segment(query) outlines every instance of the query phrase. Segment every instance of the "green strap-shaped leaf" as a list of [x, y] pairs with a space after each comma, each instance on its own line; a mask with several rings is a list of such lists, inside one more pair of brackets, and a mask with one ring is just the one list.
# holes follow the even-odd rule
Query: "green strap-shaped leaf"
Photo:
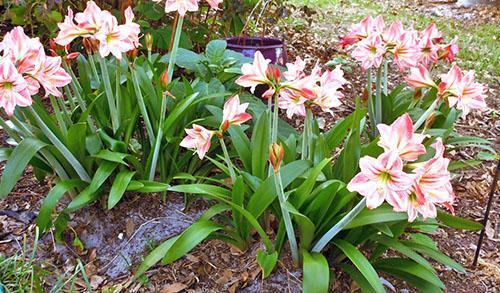
[[[274, 183], [274, 175], [272, 175], [266, 179], [254, 193], [251, 197], [249, 201], [247, 210], [253, 215], [257, 218], [261, 215], [276, 198], [277, 196], [276, 189]], [[310, 167], [310, 163], [308, 161], [300, 160], [288, 164], [281, 168], [281, 174], [283, 181], [282, 183], [284, 188], [291, 184], [297, 177], [301, 175]]]
[[317, 165], [308, 172], [306, 178], [307, 178], [297, 189], [294, 194], [293, 202], [296, 207], [300, 208], [305, 201], [311, 196], [311, 192], [315, 185], [318, 177], [321, 173], [322, 169], [331, 161], [331, 158], [325, 158]]
[[114, 181], [108, 197], [108, 209], [112, 209], [121, 199], [125, 192], [129, 184], [136, 172], [132, 171], [121, 171], [116, 177]]
[[354, 219], [348, 224], [343, 229], [350, 229], [371, 224], [405, 220], [407, 219], [407, 214], [399, 212], [394, 212], [390, 206], [384, 205], [376, 209], [372, 210], [366, 208]]
[[385, 291], [380, 281], [377, 273], [373, 267], [363, 254], [354, 246], [348, 242], [340, 239], [333, 240], [333, 242], [351, 261], [366, 279], [376, 293], [377, 292], [384, 293]]
[[34, 157], [37, 152], [47, 145], [41, 141], [31, 138], [25, 138], [14, 150], [11, 154], [8, 160], [0, 180], [0, 199], [4, 198], [11, 192], [30, 160]]
[[362, 291], [363, 292], [369, 293], [373, 292], [372, 286], [368, 282], [366, 278], [361, 274], [359, 270], [358, 270], [353, 266], [349, 264], [342, 263], [338, 265], [353, 279], [353, 280], [356, 284]]
[[424, 258], [407, 246], [399, 241], [384, 235], [376, 235], [372, 237], [372, 240], [379, 242], [381, 244], [397, 251], [418, 263], [430, 271], [435, 273], [435, 271], [431, 264]]
[[79, 179], [74, 179], [72, 180], [62, 181], [52, 188], [46, 196], [41, 206], [39, 214], [37, 218], [37, 224], [41, 231], [42, 232], [46, 231], [50, 227], [51, 221], [51, 216], [52, 212], [61, 198], [69, 191], [74, 188], [82, 188], [89, 184]]
[[197, 184], [197, 186], [194, 190], [189, 187], [193, 185], [183, 185], [170, 187], [168, 191], [184, 192], [204, 195], [208, 198], [215, 199], [223, 202], [229, 205], [234, 209], [238, 211], [253, 227], [262, 239], [262, 240], [268, 251], [274, 251], [273, 246], [268, 237], [266, 233], [260, 225], [256, 218], [249, 212], [245, 209], [233, 203], [230, 198], [227, 198], [224, 193], [228, 191], [220, 187], [221, 190], [225, 190], [225, 192], [221, 193], [214, 192], [214, 189], [208, 191], [204, 190], [205, 188], [210, 189], [216, 186], [214, 186], [203, 184]]
[[440, 288], [445, 288], [445, 286], [438, 277], [432, 272], [426, 269], [426, 268], [412, 260], [408, 259], [400, 258], [388, 258], [377, 261], [373, 265], [378, 269], [386, 271], [391, 272], [395, 270], [410, 274], [426, 281]]
[[266, 168], [268, 159], [269, 151], [269, 122], [268, 115], [264, 112], [257, 121], [252, 133], [251, 142], [252, 158], [251, 156], [252, 166], [252, 175], [253, 175], [262, 179], [265, 179], [267, 176]]
[[132, 191], [140, 193], [151, 193], [162, 192], [167, 191], [170, 186], [169, 184], [159, 182], [142, 180], [138, 181], [132, 180], [129, 184], [126, 191]]
[[467, 230], [476, 231], [483, 229], [483, 225], [477, 222], [470, 220], [454, 216], [440, 210], [438, 210], [437, 215], [437, 219], [445, 225], [452, 228]]
[[284, 204], [285, 209], [292, 214], [295, 221], [298, 224], [300, 232], [300, 245], [301, 249], [305, 250], [309, 249], [314, 238], [315, 233], [316, 229], [314, 223], [306, 216], [300, 213], [291, 203], [287, 201]]
[[264, 279], [268, 277], [272, 272], [277, 263], [278, 257], [278, 253], [279, 252], [275, 251], [269, 254], [263, 250], [259, 250], [257, 253], [257, 257], [256, 258], [258, 263], [262, 270], [263, 277]]
[[114, 162], [127, 166], [128, 164], [123, 160], [130, 155], [123, 153], [115, 152], [108, 150], [101, 150], [96, 154], [92, 156], [92, 157], [101, 159], [107, 161]]
[[229, 128], [229, 132], [231, 137], [231, 141], [243, 164], [246, 170], [250, 170], [252, 162], [252, 156], [251, 152], [250, 141], [244, 132], [241, 126], [233, 126]]
[[314, 293], [329, 292], [330, 270], [326, 258], [320, 253], [310, 253], [306, 251], [303, 251], [303, 281], [302, 288], [304, 293]]
[[150, 268], [160, 261], [166, 254], [170, 249], [172, 246], [180, 236], [180, 235], [171, 238], [164, 242], [159, 246], [155, 248], [152, 252], [147, 255], [144, 260], [139, 267], [135, 274], [136, 278], [142, 275], [143, 274]]
[[218, 230], [222, 229], [222, 226], [211, 221], [203, 220], [199, 220], [185, 230], [173, 244], [169, 250], [168, 250], [163, 259], [163, 264], [169, 264], [180, 258], [200, 243], [212, 233]]
[[462, 273], [466, 272], [464, 268], [458, 263], [449, 257], [445, 255], [439, 251], [432, 248], [426, 245], [425, 245], [411, 241], [402, 241], [405, 245], [416, 251], [428, 256], [433, 259]]
[[73, 211], [82, 208], [96, 199], [96, 193], [117, 167], [118, 163], [115, 162], [103, 161], [97, 170], [89, 186], [76, 197], [68, 206], [67, 211]]
[[170, 187], [169, 190], [174, 192], [178, 192], [190, 194], [203, 194], [211, 196], [218, 196], [223, 197], [227, 199], [231, 199], [231, 192], [224, 188], [212, 185], [206, 184], [187, 184], [185, 185], [178, 185]]

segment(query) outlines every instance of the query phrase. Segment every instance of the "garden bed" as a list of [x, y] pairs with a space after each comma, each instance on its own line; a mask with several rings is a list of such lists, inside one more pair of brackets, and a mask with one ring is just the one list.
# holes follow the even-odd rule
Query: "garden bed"
[[[242, 251], [220, 240], [208, 240], [199, 245], [181, 259], [168, 266], [155, 266], [146, 272], [147, 278], [133, 279], [133, 274], [145, 255], [164, 240], [179, 233], [198, 219], [211, 203], [204, 200], [197, 200], [184, 210], [184, 197], [176, 193], [169, 193], [166, 201], [158, 194], [129, 194], [111, 211], [106, 210], [105, 203], [97, 202], [72, 215], [69, 224], [79, 237], [83, 245], [70, 245], [75, 239], [72, 233], [65, 233], [66, 245], [54, 244], [52, 232], [40, 238], [38, 257], [44, 262], [53, 263], [46, 268], [54, 280], [57, 274], [73, 270], [79, 257], [85, 263], [86, 272], [93, 289], [124, 288], [133, 292], [179, 292], [183, 291], [222, 292], [300, 292], [302, 276], [301, 269], [294, 269], [287, 246], [274, 272], [269, 278], [262, 280], [260, 267], [255, 261], [258, 250], [263, 248], [256, 235], [246, 251]], [[486, 233], [486, 238], [478, 267], [472, 269], [471, 264], [478, 236], [477, 232], [467, 232], [440, 227], [432, 236], [441, 251], [466, 267], [467, 276], [435, 263], [439, 276], [450, 292], [485, 292], [494, 291], [500, 278], [498, 243], [500, 239], [498, 228], [500, 209], [494, 203]], [[40, 184], [34, 177], [32, 170], [28, 168], [9, 197], [0, 201], [0, 252], [10, 256], [22, 248], [24, 235], [28, 236], [28, 248], [32, 244], [36, 217], [43, 199], [53, 184], [49, 181]], [[342, 33], [331, 27], [323, 15], [314, 14], [308, 18], [299, 11], [292, 11], [292, 16], [306, 18], [313, 29], [309, 30], [293, 25], [283, 26], [277, 34], [286, 35], [290, 61], [299, 56], [320, 59], [322, 63], [344, 54], [335, 47], [337, 40], [329, 39], [325, 31], [333, 31], [337, 36]], [[452, 182], [457, 196], [455, 211], [458, 216], [481, 221], [495, 167], [495, 162], [487, 162], [458, 173]], [[472, 113], [467, 120], [458, 121], [456, 129], [460, 134], [468, 134], [494, 140], [493, 148], [499, 150], [500, 122], [497, 117], [500, 106], [496, 96], [499, 89], [498, 76], [489, 76], [486, 69], [481, 75], [490, 85], [487, 102], [490, 109], [483, 113]], [[345, 87], [345, 103], [336, 110], [333, 116], [326, 113], [316, 113], [321, 128], [327, 130], [340, 118], [345, 117], [353, 111], [355, 98], [362, 95], [363, 74], [358, 66], [352, 66], [352, 72], [345, 72], [350, 84]], [[330, 284], [333, 291], [342, 292], [353, 289], [350, 278], [344, 273], [335, 270], [335, 281]], [[478, 149], [469, 148], [461, 151], [453, 151], [449, 154], [454, 160], [465, 160], [473, 158]], [[301, 131], [303, 119], [289, 119], [281, 112], [282, 118]], [[403, 78], [396, 73], [389, 76], [389, 85], [397, 84]], [[418, 11], [425, 14], [428, 8], [410, 6], [401, 9], [405, 11]], [[388, 278], [394, 284], [403, 289], [406, 285]], [[85, 282], [79, 277], [76, 285], [85, 288]], [[3, 145], [6, 135], [0, 131]], [[339, 30], [343, 32], [347, 29], [338, 25]], [[275, 236], [269, 228], [271, 239]]]

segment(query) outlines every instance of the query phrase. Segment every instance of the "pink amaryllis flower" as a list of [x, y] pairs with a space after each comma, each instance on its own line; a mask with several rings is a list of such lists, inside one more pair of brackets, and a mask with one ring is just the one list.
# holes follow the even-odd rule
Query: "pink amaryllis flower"
[[394, 54], [394, 60], [398, 67], [401, 72], [409, 68], [417, 66], [417, 63], [419, 55], [414, 35], [412, 32], [403, 32], [395, 42], [394, 48], [391, 50]]
[[456, 37], [448, 44], [444, 45], [439, 48], [438, 52], [439, 58], [451, 63], [455, 60], [455, 56], [459, 53], [459, 48], [457, 44], [457, 37]]
[[427, 67], [430, 63], [434, 63], [434, 64], [438, 62], [438, 54], [439, 46], [435, 45], [429, 37], [424, 37], [419, 41], [418, 45], [419, 51], [419, 60], [418, 58], [419, 63]]
[[342, 104], [341, 100], [345, 96], [339, 91], [347, 81], [343, 76], [344, 74], [339, 65], [332, 71], [328, 70], [324, 72], [319, 81], [320, 84], [314, 87], [314, 99], [312, 99], [312, 103], [318, 105], [323, 111], [328, 113], [333, 114], [332, 108], [338, 107]]
[[221, 130], [226, 131], [230, 125], [239, 125], [251, 119], [252, 117], [250, 114], [246, 113], [249, 103], [240, 104], [240, 100], [237, 94], [226, 101], [223, 108], [223, 121], [221, 125]]
[[412, 87], [417, 89], [433, 87], [437, 87], [430, 74], [426, 67], [422, 65], [420, 65], [417, 67], [410, 68], [410, 75], [404, 78], [408, 85]]
[[438, 92], [440, 96], [447, 96], [451, 95], [458, 96], [458, 87], [463, 77], [461, 69], [454, 63], [448, 72], [448, 73], [440, 75], [441, 79], [438, 86]]
[[461, 77], [459, 82], [456, 87], [456, 95], [449, 95], [448, 100], [450, 107], [455, 106], [457, 109], [462, 110], [462, 117], [465, 118], [471, 110], [475, 109], [480, 110], [486, 109], [487, 107], [485, 100], [486, 96], [485, 93], [487, 88], [482, 84], [475, 81], [475, 70], [470, 70], [462, 73], [464, 77]]
[[72, 9], [68, 9], [68, 13], [63, 23], [58, 24], [60, 30], [55, 40], [58, 45], [66, 46], [78, 37], [82, 37], [93, 42], [98, 42], [98, 49], [101, 56], [105, 57], [112, 53], [116, 58], [121, 59], [122, 53], [125, 53], [139, 46], [139, 42], [140, 26], [133, 22], [134, 15], [130, 7], [125, 10], [125, 23], [119, 26], [117, 19], [108, 11], [100, 9], [94, 1], [88, 1], [86, 9], [83, 12], [77, 13], [74, 17]]
[[368, 16], [358, 23], [351, 26], [351, 30], [348, 34], [341, 38], [340, 43], [341, 47], [345, 48], [357, 43], [372, 34], [382, 33], [384, 29], [385, 24], [383, 19], [380, 15], [374, 19], [372, 16]]
[[22, 27], [17, 27], [6, 34], [2, 42], [3, 52], [3, 58], [10, 60], [15, 67], [17, 72], [23, 77], [27, 84], [27, 87], [30, 95], [34, 95], [38, 93], [41, 86], [45, 89], [45, 96], [52, 94], [59, 97], [63, 96], [57, 88], [69, 84], [72, 79], [61, 66], [61, 57], [56, 57], [46, 56], [44, 49], [38, 38], [30, 38], [24, 32]]
[[425, 218], [432, 218], [436, 217], [436, 209], [435, 204], [440, 204], [452, 209], [452, 204], [455, 198], [452, 186], [450, 182], [451, 176], [448, 170], [449, 159], [443, 157], [445, 149], [443, 144], [441, 138], [438, 138], [435, 144], [432, 145], [435, 150], [435, 156], [427, 161], [419, 163], [413, 164], [415, 168], [413, 171], [415, 175], [414, 183], [412, 187], [412, 191], [409, 197], [407, 210], [409, 221], [413, 221], [420, 213]]
[[439, 31], [435, 23], [431, 23], [426, 29], [421, 32], [421, 34], [422, 38], [426, 38], [433, 42], [434, 43], [441, 43], [443, 40], [443, 36], [442, 32]]
[[356, 47], [353, 51], [351, 55], [358, 61], [360, 61], [363, 69], [366, 70], [373, 67], [375, 68], [379, 68], [384, 58], [386, 52], [386, 48], [383, 43], [380, 35], [371, 35], [371, 36], [359, 42]]
[[366, 204], [368, 208], [373, 209], [378, 207], [385, 201], [392, 205], [396, 211], [404, 211], [407, 205], [407, 193], [413, 182], [413, 177], [403, 171], [403, 162], [396, 152], [385, 152], [376, 159], [371, 157], [366, 156], [360, 159], [359, 165], [361, 170], [347, 185], [347, 189], [352, 192], [357, 192], [366, 197]]
[[60, 30], [55, 40], [59, 45], [65, 46], [71, 43], [75, 39], [81, 36], [84, 37], [91, 37], [100, 30], [103, 24], [104, 23], [109, 21], [115, 17], [108, 11], [100, 9], [94, 1], [88, 1], [85, 10], [82, 12], [77, 13], [73, 17], [73, 11], [68, 7], [68, 13], [63, 22], [58, 24]]
[[378, 145], [386, 151], [395, 151], [401, 159], [408, 161], [416, 161], [419, 156], [426, 153], [425, 147], [422, 143], [425, 137], [425, 135], [414, 133], [413, 123], [408, 112], [394, 121], [392, 125], [378, 124], [377, 127], [380, 133], [380, 138]]
[[262, 84], [266, 84], [270, 85], [272, 83], [268, 77], [268, 67], [271, 60], [265, 59], [261, 52], [257, 51], [254, 56], [254, 60], [253, 64], [248, 63], [244, 64], [241, 68], [242, 74], [235, 82], [239, 85], [243, 87], [250, 87], [250, 91], [254, 94], [256, 86]]
[[139, 43], [140, 25], [136, 23], [133, 22], [134, 16], [133, 12], [131, 7], [128, 7], [124, 12], [125, 20], [125, 24], [120, 27], [125, 27], [128, 32], [128, 36], [127, 36], [130, 42], [132, 42], [135, 48], [139, 47]]
[[191, 129], [185, 129], [187, 136], [181, 141], [180, 146], [186, 148], [191, 149], [195, 149], [197, 154], [200, 159], [203, 159], [206, 154], [210, 148], [211, 144], [211, 140], [213, 136], [213, 131], [210, 131], [203, 127], [197, 124], [193, 124]]
[[306, 64], [306, 62], [299, 56], [297, 56], [295, 62], [293, 63], [288, 63], [286, 64], [287, 70], [283, 75], [288, 81], [292, 81], [303, 78], [307, 75], [304, 72]]
[[[197, 11], [199, 7], [198, 4], [199, 0], [166, 0], [165, 7], [165, 12], [167, 13], [175, 11], [177, 11], [181, 16], [185, 16], [186, 12], [190, 11], [191, 12]], [[165, 0], [152, 0], [155, 2], [162, 2]]]
[[45, 97], [51, 94], [57, 97], [62, 97], [62, 93], [57, 89], [70, 83], [72, 79], [70, 75], [61, 67], [61, 57], [57, 56], [57, 57], [46, 56], [40, 65], [38, 70], [33, 74], [33, 78], [44, 88], [45, 92]]
[[398, 20], [393, 22], [386, 31], [382, 34], [383, 40], [388, 46], [393, 46], [397, 43], [400, 38], [400, 37], [405, 31], [403, 28], [402, 22]]
[[296, 114], [300, 116], [306, 116], [306, 111], [305, 104], [308, 100], [304, 96], [300, 90], [296, 90], [287, 88], [281, 90], [278, 102], [278, 107], [286, 110], [287, 117], [290, 119]]
[[26, 107], [32, 104], [31, 96], [28, 89], [28, 85], [21, 74], [17, 70], [11, 60], [7, 58], [3, 58], [0, 62], [0, 107], [4, 109], [8, 116], [13, 115], [16, 106], [22, 107]]
[[117, 59], [121, 60], [122, 56], [122, 53], [124, 53], [135, 48], [133, 41], [130, 37], [130, 27], [126, 25], [118, 25], [116, 18], [111, 18], [104, 23], [99, 31], [95, 35], [95, 39], [99, 40], [99, 52], [102, 57], [107, 57], [110, 53], [114, 55]]

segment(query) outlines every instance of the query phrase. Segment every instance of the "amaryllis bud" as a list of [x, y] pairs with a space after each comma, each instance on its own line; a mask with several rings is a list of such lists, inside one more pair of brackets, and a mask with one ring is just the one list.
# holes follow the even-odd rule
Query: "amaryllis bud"
[[67, 54], [64, 58], [67, 60], [72, 60], [76, 59], [79, 55], [79, 52], [74, 52]]
[[426, 120], [424, 126], [425, 129], [427, 129], [431, 128], [434, 123], [436, 119], [436, 112], [432, 112]]
[[97, 41], [89, 38], [84, 38], [83, 41], [83, 45], [87, 54], [90, 55], [97, 51]]
[[368, 100], [368, 96], [369, 94], [367, 89], [365, 87], [361, 96], [361, 101], [363, 102], [367, 102]]
[[278, 67], [274, 66], [269, 66], [266, 71], [266, 74], [267, 78], [275, 83], [278, 83], [281, 79], [281, 73]]
[[225, 132], [226, 131], [227, 131], [230, 125], [230, 124], [228, 120], [225, 120], [221, 125], [221, 131]]
[[160, 78], [161, 86], [162, 86], [164, 90], [165, 89], [167, 88], [169, 84], [169, 79], [168, 72], [166, 69], [162, 74]]
[[126, 52], [126, 56], [130, 59], [135, 59], [137, 57], [138, 51], [136, 48], [133, 49]]
[[152, 51], [153, 43], [153, 36], [149, 33], [148, 32], [145, 36], [145, 44], [148, 51]]
[[54, 40], [55, 39], [50, 39], [49, 42], [49, 46], [52, 51], [57, 53], [58, 49], [58, 46]]
[[269, 150], [269, 160], [274, 170], [274, 172], [278, 172], [280, 169], [281, 163], [282, 163], [285, 152], [284, 147], [280, 144], [274, 143], [270, 145]]

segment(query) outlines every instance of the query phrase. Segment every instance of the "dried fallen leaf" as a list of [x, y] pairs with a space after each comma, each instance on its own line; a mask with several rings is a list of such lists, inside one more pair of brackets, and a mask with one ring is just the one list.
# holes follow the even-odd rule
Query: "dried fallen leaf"
[[130, 218], [128, 218], [126, 222], [126, 232], [125, 230], [128, 239], [129, 238], [134, 234], [136, 226], [135, 225], [134, 221]]
[[181, 283], [173, 283], [164, 287], [161, 291], [161, 293], [175, 293], [180, 292], [188, 287], [185, 284]]

